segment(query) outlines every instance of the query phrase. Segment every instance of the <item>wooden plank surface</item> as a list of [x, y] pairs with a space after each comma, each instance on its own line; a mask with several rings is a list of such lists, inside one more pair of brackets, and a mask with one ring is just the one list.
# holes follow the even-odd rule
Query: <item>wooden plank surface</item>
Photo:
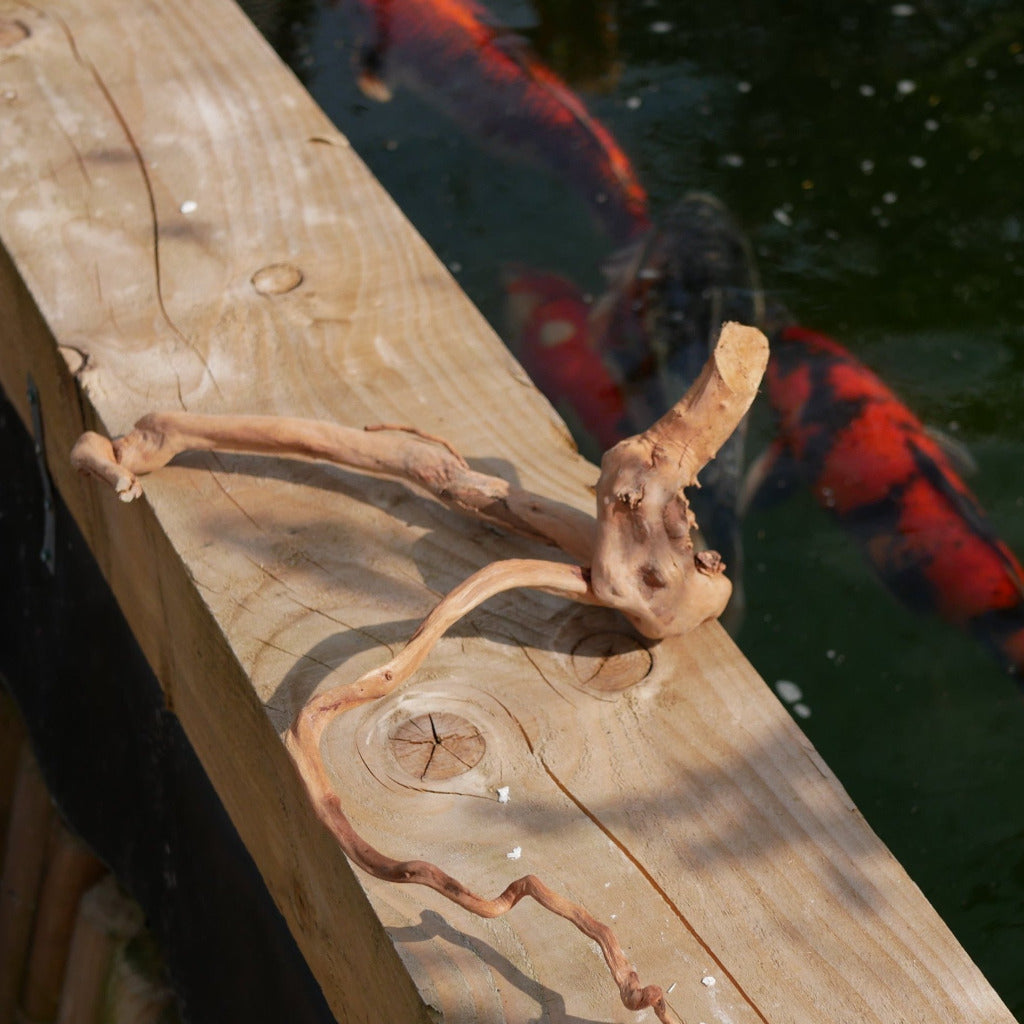
[[[278, 736], [313, 689], [364, 672], [396, 650], [438, 596], [490, 559], [542, 550], [457, 517], [399, 485], [316, 465], [252, 457], [190, 456], [145, 481], [145, 501], [128, 507], [69, 470], [66, 451], [83, 426], [119, 434], [150, 408], [268, 412], [333, 419], [350, 425], [400, 421], [447, 437], [480, 467], [587, 510], [597, 470], [576, 455], [562, 424], [349, 147], [229, 0], [166, 4], [121, 0], [0, 1], [0, 380], [28, 423], [27, 375], [40, 389], [49, 470], [86, 534], [167, 694], [340, 1021], [633, 1021], [617, 1000], [595, 946], [530, 904], [490, 923], [471, 919], [430, 892], [358, 879], [310, 812]], [[643, 980], [674, 987], [669, 1001], [688, 1022], [1012, 1022], [1011, 1016], [761, 680], [716, 624], [646, 650], [613, 614], [521, 592], [495, 600], [444, 640], [416, 680], [391, 698], [338, 721], [324, 744], [344, 804], [367, 837], [393, 855], [429, 857], [488, 896], [529, 870], [615, 926]], [[484, 751], [476, 766], [449, 777], [420, 776], [403, 740], [428, 721], [478, 731]]]

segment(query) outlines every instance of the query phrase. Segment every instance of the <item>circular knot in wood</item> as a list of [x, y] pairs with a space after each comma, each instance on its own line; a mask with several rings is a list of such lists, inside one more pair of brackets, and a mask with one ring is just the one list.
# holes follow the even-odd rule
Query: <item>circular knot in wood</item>
[[0, 18], [0, 48], [10, 48], [25, 40], [30, 34], [29, 28], [22, 22], [14, 19]]
[[434, 712], [403, 720], [390, 731], [389, 740], [392, 752], [401, 767], [412, 776], [423, 781], [439, 781], [449, 779], [469, 771], [479, 763], [485, 753], [486, 743], [477, 727], [462, 717], [450, 712]]
[[304, 278], [302, 271], [290, 263], [276, 263], [264, 267], [256, 271], [251, 278], [251, 282], [255, 290], [262, 295], [278, 295], [287, 293], [300, 285]]
[[604, 692], [615, 692], [624, 690], [642, 681], [651, 671], [653, 660], [649, 650], [634, 637], [626, 633], [608, 631], [591, 634], [579, 640], [573, 648], [571, 655], [573, 669], [580, 683], [588, 689]]

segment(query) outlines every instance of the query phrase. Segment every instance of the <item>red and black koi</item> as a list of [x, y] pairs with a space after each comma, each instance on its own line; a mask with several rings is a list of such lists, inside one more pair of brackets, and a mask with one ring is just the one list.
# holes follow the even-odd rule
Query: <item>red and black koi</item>
[[359, 83], [364, 92], [375, 99], [390, 99], [393, 84], [407, 84], [475, 136], [554, 171], [580, 190], [596, 217], [617, 245], [643, 234], [649, 225], [646, 193], [627, 157], [609, 131], [589, 113], [581, 99], [531, 52], [523, 39], [499, 25], [474, 0], [354, 0], [372, 16], [372, 39], [363, 49]]
[[956, 473], [947, 454], [916, 417], [882, 381], [834, 340], [805, 328], [789, 325], [774, 334], [767, 378], [768, 397], [778, 419], [778, 436], [767, 456], [751, 473], [763, 487], [776, 465], [788, 462], [811, 486], [818, 502], [858, 539], [870, 564], [891, 592], [910, 607], [927, 612], [974, 633], [996, 652], [1009, 671], [1024, 677], [1024, 569], [998, 536], [981, 506]]
[[634, 432], [629, 427], [621, 388], [590, 341], [589, 326], [590, 305], [577, 285], [558, 275], [519, 267], [509, 269], [505, 276], [509, 345], [540, 390], [571, 420], [575, 420], [598, 445], [597, 455]]

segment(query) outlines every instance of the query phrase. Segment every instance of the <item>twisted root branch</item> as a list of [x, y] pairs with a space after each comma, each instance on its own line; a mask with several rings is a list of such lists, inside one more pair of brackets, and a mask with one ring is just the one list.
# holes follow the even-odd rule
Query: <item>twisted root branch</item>
[[330, 782], [319, 748], [324, 729], [340, 714], [386, 695], [410, 678], [448, 628], [474, 608], [496, 594], [517, 587], [539, 588], [581, 601], [594, 602], [587, 572], [576, 566], [536, 560], [510, 560], [491, 563], [460, 584], [435, 607], [396, 658], [352, 681], [313, 697], [301, 711], [285, 740], [322, 822], [328, 827], [349, 859], [369, 874], [383, 880], [429, 887], [471, 913], [486, 918], [501, 917], [527, 896], [571, 923], [599, 945], [625, 1006], [632, 1011], [652, 1007], [662, 1024], [678, 1024], [678, 1018], [667, 1005], [663, 990], [656, 985], [642, 986], [612, 930], [580, 906], [559, 895], [532, 874], [513, 881], [497, 898], [489, 899], [478, 895], [434, 864], [421, 860], [398, 861], [382, 853], [362, 838], [351, 825]]
[[695, 523], [683, 490], [696, 483], [698, 473], [742, 420], [753, 399], [767, 363], [767, 343], [760, 331], [727, 323], [702, 374], [680, 402], [650, 429], [613, 447], [604, 457], [597, 489], [597, 520], [561, 503], [519, 489], [502, 479], [476, 472], [449, 443], [413, 428], [386, 424], [361, 430], [325, 422], [282, 417], [154, 413], [140, 419], [131, 433], [114, 441], [86, 432], [72, 450], [73, 465], [108, 482], [125, 502], [142, 494], [138, 476], [159, 468], [185, 450], [242, 451], [320, 459], [365, 472], [398, 478], [421, 488], [443, 504], [516, 533], [554, 545], [589, 568], [557, 562], [514, 560], [492, 563], [455, 588], [427, 617], [402, 651], [386, 665], [310, 699], [285, 739], [317, 812], [352, 861], [379, 879], [429, 886], [471, 912], [484, 917], [500, 916], [527, 895], [598, 942], [627, 1009], [653, 1008], [663, 1024], [678, 1022], [657, 985], [642, 987], [610, 929], [530, 875], [513, 882], [494, 900], [482, 898], [429, 862], [392, 860], [372, 847], [353, 830], [330, 783], [320, 751], [322, 733], [334, 716], [385, 695], [410, 677], [439, 638], [456, 621], [487, 598], [514, 587], [538, 588], [619, 609], [644, 635], [654, 639], [682, 634], [723, 612], [732, 588], [713, 552], [694, 553], [691, 535]]

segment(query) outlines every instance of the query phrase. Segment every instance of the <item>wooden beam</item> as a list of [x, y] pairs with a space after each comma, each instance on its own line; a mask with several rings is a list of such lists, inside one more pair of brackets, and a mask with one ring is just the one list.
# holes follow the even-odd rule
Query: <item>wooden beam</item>
[[[208, 455], [187, 457], [146, 480], [146, 500], [130, 507], [69, 471], [67, 450], [84, 427], [120, 434], [149, 409], [276, 413], [362, 424], [399, 421], [448, 438], [478, 466], [588, 511], [597, 470], [576, 455], [564, 427], [351, 149], [230, 1], [0, 0], [0, 312], [0, 381], [29, 425], [28, 375], [39, 389], [48, 469], [87, 537], [162, 685], [339, 1019], [351, 1021], [517, 1021], [541, 1017], [625, 1020], [597, 952], [566, 925], [525, 904], [497, 922], [471, 920], [431, 893], [358, 879], [312, 814], [279, 737], [312, 690], [381, 663], [443, 592], [493, 558], [541, 554], [540, 548], [462, 519], [399, 485], [307, 463]], [[528, 870], [613, 924], [644, 979], [670, 987], [673, 1007], [688, 1021], [1012, 1022], [1008, 1011], [864, 820], [777, 700], [716, 624], [646, 649], [614, 614], [535, 595], [508, 594], [443, 642], [411, 686], [338, 722], [325, 739], [329, 765], [347, 811], [372, 843], [395, 855], [428, 857], [489, 896]], [[430, 724], [480, 734], [480, 761], [430, 774], [410, 754], [410, 735]]]

